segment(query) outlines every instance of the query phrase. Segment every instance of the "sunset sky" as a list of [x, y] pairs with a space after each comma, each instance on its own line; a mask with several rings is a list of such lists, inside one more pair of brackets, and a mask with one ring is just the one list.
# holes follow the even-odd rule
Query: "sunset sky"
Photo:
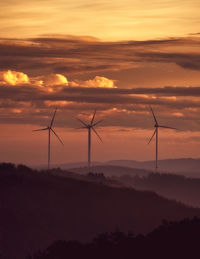
[[98, 130], [103, 139], [103, 145], [92, 135], [92, 159], [96, 161], [104, 161], [112, 159], [124, 159], [147, 160], [154, 159], [154, 141], [149, 146], [147, 143], [153, 132], [154, 123], [148, 105], [152, 105], [158, 120], [162, 124], [180, 129], [180, 131], [160, 130], [159, 136], [160, 159], [184, 157], [200, 157], [200, 14], [200, 0], [158, 0], [126, 0], [122, 1], [116, 0], [103, 1], [79, 0], [70, 1], [58, 0], [37, 0], [31, 1], [8, 0], [0, 3], [0, 155], [0, 160], [31, 165], [45, 164], [47, 155], [47, 132], [32, 132], [32, 130], [49, 125], [55, 107], [58, 107], [54, 128], [65, 144], [63, 148], [55, 138], [52, 139], [52, 163], [61, 163], [87, 160], [87, 131], [75, 129], [80, 126], [75, 117], [88, 121], [93, 111], [97, 108], [97, 120], [104, 120]]

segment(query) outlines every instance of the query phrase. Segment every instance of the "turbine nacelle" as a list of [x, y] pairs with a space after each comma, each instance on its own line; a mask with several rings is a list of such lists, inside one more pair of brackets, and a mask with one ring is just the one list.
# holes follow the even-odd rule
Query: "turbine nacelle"
[[96, 110], [95, 110], [92, 118], [90, 124], [88, 124], [79, 118], [75, 118], [84, 126], [77, 129], [81, 129], [85, 128], [89, 130], [92, 129], [92, 130], [100, 140], [102, 142], [103, 142], [102, 139], [95, 129], [94, 127], [96, 126], [101, 122], [103, 121], [101, 120], [100, 120], [94, 123], [95, 116], [96, 114]]
[[150, 107], [150, 108], [152, 115], [154, 119], [155, 124], [154, 125], [155, 131], [154, 131], [152, 136], [149, 141], [148, 144], [152, 141], [153, 138], [156, 133], [156, 130], [159, 128], [163, 128], [168, 129], [179, 130], [176, 128], [170, 127], [162, 125], [159, 125], [157, 119], [151, 106]]

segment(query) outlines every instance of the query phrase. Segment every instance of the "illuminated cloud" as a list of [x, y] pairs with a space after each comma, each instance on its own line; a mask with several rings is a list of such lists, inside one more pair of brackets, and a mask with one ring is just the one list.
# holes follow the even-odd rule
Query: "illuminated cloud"
[[117, 88], [115, 85], [115, 80], [112, 80], [105, 77], [97, 76], [93, 79], [84, 81], [78, 80], [76, 80], [69, 82], [65, 76], [61, 74], [53, 74], [53, 73], [45, 75], [34, 77], [30, 77], [26, 74], [22, 72], [12, 71], [13, 70], [10, 70], [6, 71], [0, 71], [0, 83], [8, 85], [19, 85], [19, 86], [24, 84], [29, 85], [34, 87], [38, 87], [43, 90], [50, 92], [60, 91], [64, 88], [69, 85], [73, 87], [77, 87], [98, 88]]
[[29, 77], [24, 73], [23, 72], [19, 72], [8, 70], [9, 71], [4, 71], [0, 72], [0, 79], [1, 83], [5, 83], [10, 85], [27, 84], [29, 83]]
[[59, 91], [63, 88], [63, 87], [68, 86], [68, 81], [66, 77], [64, 75], [60, 74], [48, 74], [50, 75], [42, 76], [38, 77], [35, 81], [36, 85], [40, 86], [44, 90], [46, 90], [50, 92]]
[[99, 76], [95, 76], [95, 78], [90, 80], [82, 81], [78, 80], [70, 83], [71, 86], [75, 86], [95, 88], [118, 88], [115, 85], [115, 80], [107, 79], [109, 78]]
[[68, 86], [68, 81], [66, 77], [64, 75], [60, 74], [53, 74], [53, 73], [48, 75], [35, 77], [30, 77], [26, 74], [25, 73], [16, 71], [9, 70], [7, 71], [0, 71], [0, 82], [1, 84], [9, 86], [9, 85], [14, 86], [20, 86], [25, 84], [34, 87], [38, 87], [42, 89], [42, 90], [46, 90], [50, 92], [58, 91], [62, 89], [63, 87]]
[[68, 81], [66, 77], [64, 75], [60, 74], [50, 74], [46, 76], [43, 79], [43, 84], [46, 86], [54, 86], [63, 85], [67, 86], [68, 85]]
[[45, 101], [44, 104], [48, 107], [64, 107], [69, 105], [74, 104], [74, 102], [66, 101]]
[[175, 112], [177, 113], [172, 113], [172, 116], [179, 117], [184, 117], [184, 114], [180, 112]]
[[14, 113], [18, 114], [22, 113], [22, 109], [11, 109], [11, 112]]

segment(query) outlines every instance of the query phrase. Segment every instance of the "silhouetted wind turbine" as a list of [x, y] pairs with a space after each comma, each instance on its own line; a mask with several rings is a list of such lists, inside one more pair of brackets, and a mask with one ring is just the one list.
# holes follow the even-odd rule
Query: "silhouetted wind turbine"
[[100, 140], [102, 142], [103, 142], [102, 139], [95, 129], [94, 127], [99, 124], [99, 123], [103, 121], [102, 120], [98, 120], [100, 121], [94, 123], [95, 116], [96, 114], [96, 110], [95, 110], [92, 118], [89, 124], [86, 123], [82, 120], [78, 118], [75, 119], [79, 120], [83, 125], [83, 127], [78, 128], [81, 129], [83, 128], [88, 130], [88, 169], [90, 173], [91, 161], [91, 130], [95, 133]]
[[64, 145], [62, 141], [55, 131], [54, 131], [52, 127], [54, 122], [55, 117], [57, 109], [58, 108], [56, 108], [53, 115], [50, 125], [45, 128], [33, 130], [34, 131], [43, 131], [48, 130], [48, 171], [50, 168], [50, 158], [51, 144], [50, 146], [51, 142], [51, 133], [52, 131], [54, 135], [55, 135], [62, 145]]
[[154, 127], [155, 129], [152, 136], [149, 141], [148, 144], [151, 142], [155, 134], [156, 136], [156, 155], [155, 168], [155, 172], [157, 172], [158, 166], [158, 128], [162, 128], [171, 129], [178, 130], [175, 128], [166, 126], [158, 124], [158, 122], [154, 113], [153, 109], [150, 106], [150, 109], [152, 113], [155, 123]]

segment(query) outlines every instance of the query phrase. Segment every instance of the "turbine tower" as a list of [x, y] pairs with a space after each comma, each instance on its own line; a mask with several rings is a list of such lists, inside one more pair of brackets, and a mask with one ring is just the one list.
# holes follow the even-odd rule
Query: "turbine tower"
[[57, 109], [58, 108], [56, 108], [53, 115], [50, 125], [45, 128], [33, 130], [34, 131], [43, 131], [48, 130], [48, 171], [50, 168], [50, 164], [51, 152], [50, 154], [51, 150], [51, 132], [55, 135], [62, 145], [64, 146], [64, 145], [62, 141], [55, 131], [54, 131], [52, 127], [54, 122], [55, 117]]
[[148, 144], [150, 144], [150, 143], [154, 137], [155, 134], [156, 136], [156, 153], [155, 168], [155, 172], [157, 172], [158, 168], [158, 130], [159, 128], [163, 128], [177, 130], [176, 128], [166, 126], [162, 125], [159, 124], [154, 113], [153, 109], [150, 107], [151, 112], [153, 116], [155, 123], [154, 127], [155, 129], [152, 136], [149, 141]]
[[95, 110], [92, 118], [89, 124], [88, 124], [82, 120], [78, 118], [75, 119], [79, 120], [83, 125], [84, 126], [79, 128], [79, 129], [83, 129], [83, 128], [88, 130], [88, 170], [90, 173], [91, 161], [91, 131], [93, 131], [97, 136], [100, 140], [102, 142], [103, 142], [102, 139], [95, 129], [94, 127], [99, 124], [99, 123], [103, 121], [102, 120], [98, 120], [100, 121], [94, 123], [95, 116], [96, 114], [96, 110]]

